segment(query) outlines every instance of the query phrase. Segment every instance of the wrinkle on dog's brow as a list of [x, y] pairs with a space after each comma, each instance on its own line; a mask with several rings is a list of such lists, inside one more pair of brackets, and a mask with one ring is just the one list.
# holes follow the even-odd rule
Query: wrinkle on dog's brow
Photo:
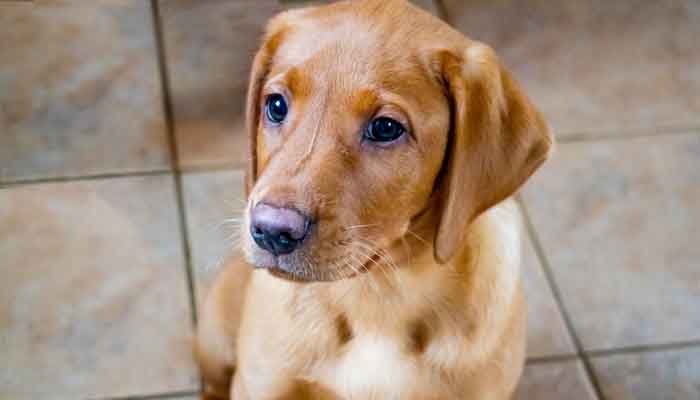
[[320, 134], [322, 123], [326, 115], [327, 106], [328, 100], [328, 94], [327, 92], [320, 96], [319, 105], [320, 113], [315, 125], [311, 141], [308, 148], [306, 152], [298, 161], [293, 171], [294, 174], [298, 173], [306, 162], [311, 156], [314, 150], [315, 146], [317, 142], [318, 135]]

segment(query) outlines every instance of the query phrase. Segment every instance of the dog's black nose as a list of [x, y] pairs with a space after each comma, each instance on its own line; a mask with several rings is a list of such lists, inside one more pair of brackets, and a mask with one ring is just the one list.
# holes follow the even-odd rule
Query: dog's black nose
[[299, 247], [306, 235], [310, 226], [309, 218], [294, 209], [286, 208], [279, 208], [264, 203], [260, 203], [254, 207], [251, 213], [251, 235], [258, 246], [276, 255], [281, 255], [290, 253]]

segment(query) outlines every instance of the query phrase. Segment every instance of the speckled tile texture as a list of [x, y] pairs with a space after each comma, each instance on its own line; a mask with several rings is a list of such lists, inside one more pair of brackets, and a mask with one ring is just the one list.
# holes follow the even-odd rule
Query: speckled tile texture
[[0, 398], [43, 398], [66, 399], [135, 395], [197, 388], [197, 377], [190, 354], [189, 337], [192, 331], [183, 255], [180, 247], [172, 177], [155, 176], [34, 185], [0, 190], [0, 268], [3, 272], [0, 289]]
[[634, 0], [615, 1], [597, 0], [567, 0], [551, 2], [536, 0], [508, 0], [484, 1], [444, 0], [450, 21], [461, 31], [494, 47], [544, 113], [558, 135], [565, 137], [588, 135], [625, 135], [677, 127], [700, 126], [700, 52], [697, 41], [700, 36], [700, 2], [693, 0], [670, 0], [656, 1]]
[[700, 350], [696, 349], [670, 350], [637, 354], [620, 354], [603, 357], [595, 357], [592, 361], [602, 387], [606, 399], [613, 400], [665, 400], [696, 399], [700, 398]]
[[536, 364], [526, 366], [522, 379], [514, 396], [514, 400], [596, 400], [595, 394], [586, 376], [581, 362], [577, 360]]
[[170, 167], [150, 5], [145, 1], [131, 0], [96, 4], [92, 2], [39, 2], [35, 3], [0, 2], [0, 64], [0, 182], [19, 180], [165, 169]]
[[178, 144], [180, 165], [184, 167], [196, 167], [217, 165], [244, 166], [247, 158], [247, 137], [245, 132], [244, 111], [249, 69], [260, 41], [266, 21], [283, 8], [274, 0], [252, 1], [248, 0], [240, 1], [161, 0], [159, 4], [162, 18], [166, 65], [169, 72], [175, 124], [175, 132]]
[[244, 178], [243, 172], [234, 170], [203, 173], [194, 173], [188, 174], [183, 177], [184, 198], [187, 211], [187, 226], [189, 234], [196, 289], [196, 297], [199, 302], [206, 293], [206, 290], [227, 257], [237, 249], [240, 241], [240, 227], [242, 223], [242, 214], [245, 207]]
[[700, 267], [700, 248], [697, 244], [700, 235], [700, 134], [681, 135], [561, 145], [556, 156], [527, 186], [523, 196], [558, 284], [565, 295], [563, 301], [572, 316], [574, 325], [586, 349], [596, 350], [700, 339]]
[[523, 284], [528, 310], [528, 328], [527, 355], [532, 358], [574, 354], [575, 350], [568, 332], [564, 324], [562, 316], [546, 278], [541, 263], [536, 254], [530, 237], [527, 232], [523, 232], [524, 240], [522, 252]]

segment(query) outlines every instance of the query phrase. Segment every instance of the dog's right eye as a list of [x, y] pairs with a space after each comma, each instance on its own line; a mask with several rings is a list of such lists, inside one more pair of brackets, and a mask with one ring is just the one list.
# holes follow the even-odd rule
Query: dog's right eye
[[384, 143], [392, 142], [402, 136], [406, 131], [405, 127], [399, 122], [391, 118], [385, 117], [380, 117], [371, 121], [364, 134], [364, 138], [370, 141]]
[[284, 121], [288, 112], [288, 108], [287, 103], [284, 97], [280, 94], [275, 93], [268, 96], [266, 100], [265, 107], [265, 111], [267, 119], [273, 123], [278, 124]]

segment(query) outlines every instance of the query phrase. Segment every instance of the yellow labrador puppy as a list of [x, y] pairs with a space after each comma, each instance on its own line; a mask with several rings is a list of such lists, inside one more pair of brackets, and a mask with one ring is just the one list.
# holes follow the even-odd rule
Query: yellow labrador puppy
[[525, 307], [520, 284], [520, 229], [517, 211], [510, 197], [547, 158], [553, 141], [545, 122], [489, 47], [467, 38], [438, 19], [402, 0], [359, 0], [281, 13], [269, 23], [263, 45], [256, 55], [250, 81], [247, 115], [251, 145], [248, 178], [248, 201], [244, 217], [242, 255], [233, 257], [215, 282], [202, 308], [195, 351], [206, 383], [205, 398], [236, 399], [509, 399], [521, 375], [525, 349]]

